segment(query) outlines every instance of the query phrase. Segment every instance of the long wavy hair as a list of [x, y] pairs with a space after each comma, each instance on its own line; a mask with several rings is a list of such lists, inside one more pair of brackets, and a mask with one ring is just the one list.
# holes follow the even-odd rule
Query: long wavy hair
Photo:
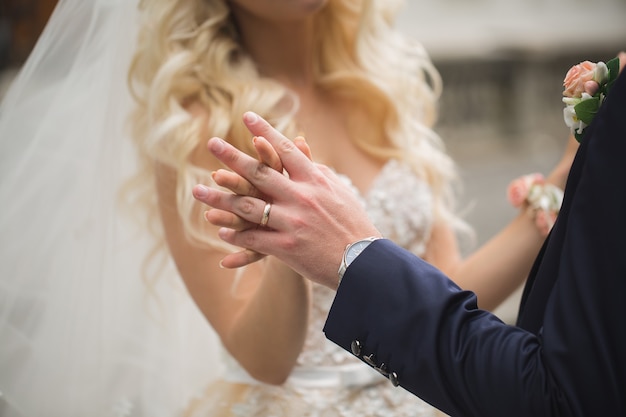
[[[204, 232], [199, 205], [191, 196], [191, 189], [197, 182], [212, 183], [208, 171], [190, 162], [190, 155], [207, 140], [198, 134], [201, 122], [211, 135], [225, 138], [235, 146], [253, 154], [249, 133], [240, 121], [244, 111], [251, 110], [263, 116], [288, 137], [296, 136], [295, 114], [298, 107], [298, 96], [276, 81], [260, 75], [255, 64], [238, 40], [238, 31], [225, 0], [142, 0], [140, 6], [143, 18], [137, 49], [129, 75], [130, 85], [137, 104], [133, 117], [134, 137], [143, 162], [135, 183], [145, 186], [141, 203], [154, 207], [154, 163], [168, 165], [176, 171], [177, 208], [188, 237], [192, 242], [228, 249], [216, 236]], [[367, 135], [351, 135], [356, 145], [364, 152], [382, 161], [392, 158], [405, 159], [431, 187], [435, 198], [435, 216], [462, 227], [463, 223], [454, 212], [454, 198], [457, 176], [454, 164], [447, 154], [440, 139], [432, 130], [437, 118], [437, 104], [441, 89], [440, 77], [421, 45], [393, 29], [393, 20], [402, 2], [386, 0], [330, 0], [315, 16], [315, 81], [320, 88], [354, 104], [372, 125]], [[202, 104], [209, 112], [208, 120], [195, 119], [185, 109], [185, 104], [191, 101]]]

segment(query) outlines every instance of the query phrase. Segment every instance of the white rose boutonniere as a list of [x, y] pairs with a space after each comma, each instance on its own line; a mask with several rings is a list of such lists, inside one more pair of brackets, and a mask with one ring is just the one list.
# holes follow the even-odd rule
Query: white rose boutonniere
[[564, 114], [565, 123], [571, 130], [577, 140], [581, 140], [584, 130], [591, 122], [620, 72], [620, 61], [617, 57], [605, 63], [603, 62], [593, 63], [589, 61], [585, 61], [572, 67], [567, 73], [563, 83], [565, 88], [563, 92]]

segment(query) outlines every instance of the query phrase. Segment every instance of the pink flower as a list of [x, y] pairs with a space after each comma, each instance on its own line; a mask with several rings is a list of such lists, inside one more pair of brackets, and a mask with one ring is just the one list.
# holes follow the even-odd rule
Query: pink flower
[[538, 173], [534, 173], [517, 178], [510, 183], [507, 192], [507, 197], [510, 203], [515, 207], [520, 207], [524, 203], [528, 196], [530, 190], [532, 186], [538, 183], [540, 184], [544, 182], [544, 179], [542, 175]]
[[564, 80], [563, 85], [565, 88], [562, 95], [569, 97], [581, 97], [582, 93], [586, 92], [585, 85], [587, 83], [594, 80], [594, 75], [596, 64], [589, 61], [585, 61], [572, 67], [567, 73]]

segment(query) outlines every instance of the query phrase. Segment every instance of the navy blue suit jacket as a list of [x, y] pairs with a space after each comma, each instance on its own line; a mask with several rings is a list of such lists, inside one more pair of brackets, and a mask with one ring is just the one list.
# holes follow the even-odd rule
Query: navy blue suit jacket
[[477, 309], [475, 294], [461, 290], [438, 270], [387, 240], [379, 240], [370, 245], [349, 267], [338, 290], [324, 329], [328, 338], [348, 350], [357, 343], [354, 353], [397, 378], [401, 386], [453, 416], [626, 416], [626, 76], [623, 71], [595, 119], [587, 129], [571, 169], [559, 218], [536, 261], [524, 291], [517, 326], [506, 325], [490, 313]]

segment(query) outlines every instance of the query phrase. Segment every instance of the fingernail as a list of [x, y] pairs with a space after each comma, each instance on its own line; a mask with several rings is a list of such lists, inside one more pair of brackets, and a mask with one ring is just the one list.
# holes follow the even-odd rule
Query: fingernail
[[256, 113], [249, 111], [247, 112], [245, 112], [243, 116], [244, 122], [248, 123], [249, 124], [254, 123], [258, 120], [258, 116]]
[[218, 237], [223, 240], [224, 240], [228, 237], [230, 230], [230, 229], [223, 227], [218, 230]]
[[225, 142], [222, 139], [218, 138], [211, 138], [209, 142], [209, 149], [214, 153], [220, 153], [224, 150], [225, 146]]
[[204, 220], [208, 222], [209, 220], [208, 215], [209, 211], [207, 210], [206, 212], [205, 210], [203, 214]]
[[209, 188], [207, 186], [200, 184], [195, 187], [194, 192], [196, 196], [196, 197], [203, 198], [207, 197], [209, 192]]
[[219, 267], [222, 269], [226, 269], [223, 264], [223, 260], [220, 260], [219, 263]]

